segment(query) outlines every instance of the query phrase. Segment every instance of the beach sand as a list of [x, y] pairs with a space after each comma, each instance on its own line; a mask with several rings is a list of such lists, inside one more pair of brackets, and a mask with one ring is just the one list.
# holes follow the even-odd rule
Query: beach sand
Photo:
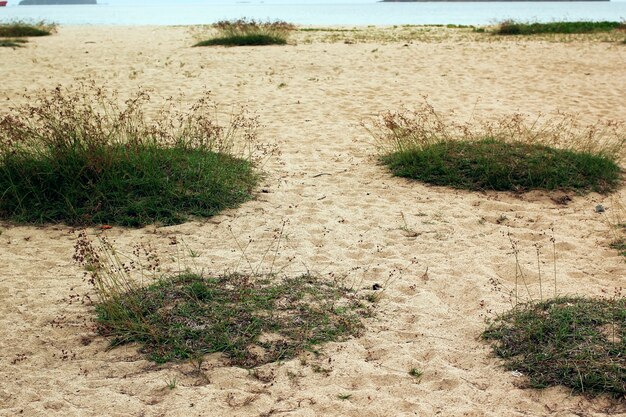
[[[256, 199], [213, 218], [170, 227], [148, 227], [137, 230], [114, 228], [107, 232], [122, 252], [143, 241], [155, 248], [168, 264], [181, 248], [170, 244], [174, 235], [199, 256], [185, 261], [218, 273], [235, 265], [243, 258], [235, 239], [250, 246], [245, 257], [256, 266], [285, 223], [275, 267], [291, 275], [308, 270], [330, 278], [341, 276], [361, 288], [382, 284], [385, 291], [363, 337], [326, 345], [319, 357], [310, 354], [284, 363], [262, 366], [256, 376], [247, 370], [224, 366], [218, 356], [207, 357], [200, 377], [189, 362], [158, 366], [146, 360], [133, 345], [107, 350], [108, 341], [91, 331], [92, 306], [79, 300], [89, 290], [81, 268], [71, 261], [76, 237], [67, 226], [26, 227], [0, 223], [0, 415], [49, 416], [453, 416], [577, 416], [626, 415], [625, 405], [572, 395], [567, 388], [525, 389], [526, 378], [505, 370], [480, 338], [486, 319], [511, 307], [508, 291], [514, 286], [515, 263], [507, 233], [519, 242], [521, 265], [528, 273], [531, 297], [539, 298], [535, 244], [540, 244], [544, 270], [552, 270], [551, 228], [557, 242], [557, 293], [610, 297], [616, 287], [626, 287], [626, 262], [612, 248], [608, 219], [617, 200], [626, 201], [624, 189], [613, 195], [573, 195], [569, 205], [555, 204], [550, 193], [477, 193], [430, 186], [393, 177], [376, 162], [375, 144], [359, 122], [382, 111], [419, 105], [424, 94], [439, 111], [455, 110], [461, 119], [474, 115], [487, 118], [519, 111], [531, 114], [558, 111], [577, 112], [583, 120], [626, 118], [626, 47], [613, 42], [477, 41], [454, 36], [430, 42], [308, 43], [279, 47], [193, 48], [195, 30], [183, 27], [83, 27], [62, 27], [55, 36], [33, 40], [23, 49], [0, 48], [1, 103], [23, 103], [22, 94], [86, 79], [128, 95], [139, 86], [154, 89], [154, 96], [165, 97], [183, 92], [190, 101], [208, 89], [225, 109], [244, 103], [261, 120], [260, 140], [279, 149], [263, 166], [265, 174]], [[554, 294], [553, 273], [544, 273], [543, 294]], [[413, 367], [424, 373], [418, 381], [408, 373]], [[605, 215], [594, 212], [599, 203], [608, 208]]]

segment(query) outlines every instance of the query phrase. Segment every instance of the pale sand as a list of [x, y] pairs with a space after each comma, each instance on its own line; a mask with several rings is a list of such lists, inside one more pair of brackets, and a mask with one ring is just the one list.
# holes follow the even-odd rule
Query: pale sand
[[[191, 364], [155, 365], [143, 359], [133, 346], [106, 351], [107, 340], [93, 335], [83, 324], [91, 317], [91, 306], [68, 302], [69, 295], [88, 292], [81, 269], [71, 262], [74, 237], [65, 226], [31, 227], [0, 226], [0, 415], [230, 416], [286, 415], [293, 416], [520, 416], [524, 415], [595, 416], [626, 411], [601, 399], [588, 400], [559, 387], [540, 391], [519, 388], [525, 379], [504, 370], [480, 337], [485, 318], [510, 307], [505, 293], [493, 291], [490, 280], [497, 279], [512, 288], [514, 261], [506, 232], [518, 239], [524, 268], [534, 271], [534, 242], [543, 245], [544, 270], [551, 269], [549, 229], [554, 226], [558, 255], [558, 291], [562, 294], [600, 295], [626, 285], [626, 263], [608, 245], [612, 239], [605, 218], [593, 211], [597, 203], [612, 208], [611, 197], [598, 195], [574, 196], [569, 206], [556, 205], [547, 194], [474, 193], [429, 186], [392, 177], [384, 167], [377, 165], [371, 139], [357, 123], [377, 112], [420, 103], [424, 93], [438, 109], [488, 117], [520, 110], [533, 114], [558, 110], [577, 112], [587, 119], [626, 117], [626, 46], [610, 43], [550, 43], [535, 41], [472, 42], [454, 38], [434, 43], [343, 44], [312, 43], [294, 46], [232, 49], [189, 48], [194, 41], [190, 28], [136, 28], [62, 27], [56, 36], [34, 40], [24, 49], [0, 48], [1, 97], [18, 101], [21, 93], [85, 78], [126, 93], [140, 86], [154, 88], [162, 97], [182, 91], [191, 99], [208, 87], [220, 104], [246, 103], [262, 121], [261, 141], [276, 144], [281, 151], [265, 165], [266, 176], [256, 199], [207, 221], [162, 228], [109, 231], [123, 251], [136, 242], [149, 242], [167, 258], [175, 253], [168, 236], [182, 236], [189, 247], [201, 255], [193, 261], [216, 272], [232, 266], [242, 257], [232, 235], [244, 243], [253, 238], [247, 257], [258, 262], [283, 222], [287, 222], [277, 263], [293, 274], [305, 270], [342, 275], [364, 287], [378, 282], [387, 286], [376, 318], [367, 321], [367, 332], [358, 339], [326, 345], [322, 357], [264, 366], [260, 371], [270, 383], [257, 380], [246, 370], [221, 366], [217, 357], [204, 364], [206, 382], [193, 375]], [[419, 383], [407, 373], [414, 366], [425, 373]], [[551, 274], [545, 273], [544, 292], [552, 294]], [[401, 212], [418, 237], [404, 232]], [[532, 294], [538, 296], [537, 278], [533, 273]], [[329, 370], [328, 374], [313, 371], [313, 363]], [[176, 389], [165, 387], [175, 377]], [[341, 401], [338, 394], [353, 395]], [[617, 198], [626, 199], [623, 188]]]

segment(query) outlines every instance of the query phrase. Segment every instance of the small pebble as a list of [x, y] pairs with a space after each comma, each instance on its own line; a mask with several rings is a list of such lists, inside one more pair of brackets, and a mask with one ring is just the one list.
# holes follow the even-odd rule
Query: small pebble
[[595, 212], [598, 213], [604, 213], [605, 211], [605, 209], [603, 205], [600, 204], [595, 207]]

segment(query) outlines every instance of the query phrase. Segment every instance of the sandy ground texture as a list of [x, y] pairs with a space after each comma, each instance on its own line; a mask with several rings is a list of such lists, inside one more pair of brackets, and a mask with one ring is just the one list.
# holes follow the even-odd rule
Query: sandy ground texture
[[[307, 356], [284, 363], [262, 366], [256, 374], [222, 365], [219, 356], [206, 359], [199, 376], [189, 362], [159, 366], [145, 360], [133, 346], [107, 350], [108, 341], [90, 331], [92, 307], [79, 301], [90, 290], [72, 259], [75, 236], [67, 226], [28, 227], [0, 224], [0, 414], [8, 416], [401, 416], [577, 416], [626, 415], [626, 406], [572, 395], [567, 389], [524, 390], [525, 377], [504, 370], [480, 337], [486, 318], [510, 308], [507, 291], [513, 287], [515, 265], [507, 233], [519, 242], [522, 265], [531, 276], [530, 293], [538, 298], [535, 245], [539, 243], [545, 270], [551, 268], [551, 227], [557, 244], [557, 293], [602, 296], [626, 285], [626, 262], [608, 246], [612, 238], [607, 220], [613, 206], [626, 194], [573, 196], [569, 205], [556, 205], [551, 194], [474, 193], [429, 186], [393, 177], [376, 162], [373, 142], [359, 122], [381, 111], [419, 104], [424, 94], [437, 109], [486, 117], [518, 111], [533, 114], [558, 110], [580, 113], [583, 119], [626, 118], [626, 46], [608, 42], [482, 41], [451, 35], [428, 41], [322, 42], [308, 37], [285, 47], [191, 48], [198, 30], [184, 27], [61, 27], [57, 35], [31, 41], [25, 49], [0, 49], [0, 99], [21, 102], [20, 94], [87, 79], [125, 93], [143, 85], [164, 97], [184, 92], [190, 100], [208, 88], [222, 105], [245, 104], [262, 120], [261, 140], [280, 149], [264, 166], [266, 174], [255, 200], [208, 220], [134, 230], [115, 228], [107, 232], [121, 251], [141, 242], [152, 245], [167, 262], [181, 249], [170, 244], [175, 236], [196, 253], [195, 265], [217, 271], [232, 267], [243, 258], [235, 240], [250, 245], [246, 257], [256, 264], [286, 223], [276, 265], [294, 274], [307, 269], [327, 276], [341, 276], [365, 288], [379, 282], [385, 289], [375, 318], [367, 320], [367, 330], [361, 338], [327, 345], [320, 357]], [[422, 370], [420, 381], [408, 374], [411, 367]], [[555, 290], [550, 277], [542, 289], [549, 294]], [[598, 203], [608, 208], [605, 216], [594, 211]]]

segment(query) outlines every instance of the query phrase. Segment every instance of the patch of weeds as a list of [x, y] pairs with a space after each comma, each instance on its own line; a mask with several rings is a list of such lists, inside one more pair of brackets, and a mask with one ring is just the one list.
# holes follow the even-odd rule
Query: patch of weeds
[[423, 376], [423, 372], [416, 368], [412, 368], [409, 372], [409, 375], [415, 378], [415, 379], [419, 379]]
[[620, 167], [608, 157], [552, 148], [540, 145], [501, 142], [493, 139], [486, 139], [476, 142], [451, 141], [435, 144], [421, 150], [394, 154], [383, 158], [383, 162], [388, 165], [395, 175], [415, 179], [436, 185], [444, 185], [462, 189], [477, 190], [487, 189], [501, 191], [505, 190], [522, 191], [533, 189], [576, 189], [609, 192], [615, 188], [620, 178]]
[[618, 251], [620, 255], [626, 257], [626, 239], [620, 239], [613, 241], [610, 245], [610, 247]]
[[611, 32], [617, 30], [625, 30], [626, 26], [623, 22], [607, 21], [599, 21], [556, 22], [544, 23], [525, 23], [508, 20], [499, 24], [493, 33], [500, 35], [523, 35], [546, 34], [575, 34], [588, 33]]
[[176, 377], [172, 377], [166, 381], [166, 387], [171, 390], [175, 389], [177, 386], [177, 379]]
[[229, 360], [230, 364], [249, 368], [272, 362], [289, 359], [328, 341], [340, 341], [361, 334], [364, 328], [361, 318], [370, 314], [360, 295], [336, 282], [327, 281], [312, 275], [303, 275], [295, 277], [257, 276], [240, 274], [206, 275], [184, 272], [161, 278], [146, 286], [139, 285], [129, 274], [129, 267], [106, 239], [100, 239], [100, 246], [94, 246], [82, 231], [76, 246], [75, 260], [92, 267], [88, 276], [98, 298], [96, 306], [96, 322], [99, 333], [112, 339], [112, 347], [133, 342], [140, 344], [142, 352], [155, 362], [162, 363], [174, 360], [195, 360], [200, 363], [204, 354], [220, 352]]
[[326, 376], [328, 376], [332, 373], [332, 369], [325, 367], [324, 367], [319, 364], [315, 363], [311, 365], [311, 370], [312, 368], [313, 372], [322, 374]]
[[446, 28], [457, 29], [467, 29], [467, 28], [471, 29], [475, 29], [475, 26], [471, 25], [450, 24], [449, 24], [445, 25]]
[[28, 41], [24, 39], [0, 39], [0, 47], [9, 47], [16, 48], [23, 47]]
[[29, 37], [37, 37], [50, 35], [56, 31], [57, 24], [49, 23], [43, 21], [36, 23], [31, 23], [24, 21], [12, 21], [8, 22], [0, 23], [0, 37], [10, 38]]
[[610, 200], [610, 210], [603, 212], [603, 217], [607, 225], [612, 236], [611, 239], [610, 247], [618, 251], [619, 255], [626, 257], [626, 206], [622, 200], [617, 196], [612, 196]]
[[284, 45], [288, 42], [286, 39], [281, 37], [262, 34], [247, 34], [245, 35], [241, 35], [224, 37], [220, 37], [199, 42], [193, 46], [250, 46], [273, 45]]
[[289, 23], [282, 21], [259, 22], [254, 20], [241, 19], [233, 21], [219, 21], [212, 25], [214, 29], [218, 32], [217, 36], [210, 39], [199, 42], [193, 46], [245, 46], [268, 45], [283, 45], [287, 44], [289, 33], [295, 30], [295, 26]]
[[626, 298], [617, 297], [610, 299], [594, 299], [578, 297], [561, 297], [542, 302], [519, 304], [510, 311], [498, 316], [481, 336], [492, 342], [495, 354], [504, 359], [507, 369], [522, 372], [528, 376], [531, 387], [538, 388], [561, 385], [571, 388], [576, 391], [595, 394], [604, 393], [614, 397], [623, 397], [626, 392]]
[[[405, 234], [408, 237], [416, 237], [420, 235], [420, 233], [415, 230], [408, 225], [406, 218], [403, 212], [400, 212], [403, 224], [400, 228]], [[419, 213], [418, 216], [420, 215]]]
[[489, 37], [475, 33], [473, 28], [458, 26], [448, 28], [443, 25], [404, 25], [389, 27], [364, 27], [349, 29], [315, 28], [307, 28], [299, 29], [296, 34], [298, 43], [324, 42], [333, 43], [339, 42], [348, 44], [359, 43], [373, 43], [382, 44], [403, 42], [407, 44], [414, 41], [425, 42], [440, 42], [446, 40], [476, 40]]
[[372, 292], [367, 294], [365, 299], [370, 303], [375, 304], [379, 302], [381, 300], [382, 296], [383, 293], [381, 292], [375, 293], [377, 292]]
[[581, 127], [574, 116], [560, 115], [545, 120], [539, 119], [530, 120], [518, 114], [506, 117], [496, 122], [484, 122], [476, 121], [459, 124], [448, 122], [429, 105], [425, 104], [418, 110], [383, 114], [369, 124], [363, 123], [378, 142], [381, 155], [381, 161], [388, 166], [394, 175], [413, 179], [432, 184], [472, 190], [498, 190], [525, 191], [533, 189], [593, 191], [607, 193], [619, 186], [622, 173], [619, 164], [625, 139], [622, 123], [611, 121]]
[[359, 29], [353, 29], [333, 28], [299, 28], [298, 31], [303, 32], [354, 32], [358, 30]]
[[254, 172], [251, 150], [255, 145], [257, 121], [242, 109], [226, 123], [220, 123], [217, 117], [217, 107], [206, 94], [186, 110], [179, 110], [169, 101], [149, 120], [144, 109], [152, 102], [147, 91], [139, 91], [121, 106], [115, 93], [109, 94], [91, 84], [73, 92], [59, 88], [26, 98], [29, 104], [11, 109], [0, 121], [0, 217], [19, 223], [51, 223], [64, 222], [71, 225], [108, 224], [138, 227], [151, 223], [174, 224], [184, 222], [191, 216], [211, 216], [226, 208], [235, 207], [249, 199], [258, 177]]

